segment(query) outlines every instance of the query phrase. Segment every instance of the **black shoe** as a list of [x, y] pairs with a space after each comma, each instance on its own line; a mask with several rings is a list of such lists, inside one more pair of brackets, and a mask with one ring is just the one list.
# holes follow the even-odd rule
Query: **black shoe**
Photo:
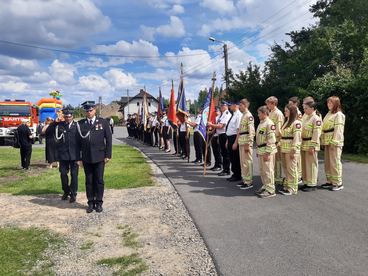
[[324, 183], [326, 184], [322, 184], [320, 187], [320, 188], [325, 189], [329, 189], [333, 187], [334, 186], [330, 183]]
[[64, 193], [62, 197], [61, 196], [61, 200], [67, 200], [69, 195], [70, 194]]
[[93, 204], [88, 204], [88, 206], [86, 210], [87, 213], [92, 213], [94, 208]]
[[196, 159], [193, 161], [190, 162], [194, 164], [195, 164], [199, 161]]
[[183, 160], [188, 158], [186, 157], [188, 156], [184, 155], [180, 157], [183, 159]]
[[283, 195], [288, 196], [292, 195], [292, 192], [287, 189], [283, 187], [283, 188], [279, 190], [279, 193]]
[[243, 179], [241, 177], [237, 177], [231, 176], [231, 177], [226, 179], [230, 182], [242, 181], [241, 180]]
[[72, 195], [71, 194], [69, 201], [69, 203], [73, 203], [76, 202], [76, 197]]
[[303, 185], [300, 190], [302, 190], [304, 192], [309, 192], [317, 190], [315, 189], [317, 188], [313, 186]]
[[212, 170], [216, 172], [217, 171], [221, 171], [222, 170], [221, 167], [217, 167]]
[[[206, 167], [210, 167], [211, 165], [211, 163], [206, 163]], [[204, 163], [202, 163], [201, 166], [204, 166]]]
[[230, 173], [225, 171], [223, 171], [217, 174], [219, 176], [226, 176], [230, 175]]
[[240, 186], [240, 189], [245, 190], [249, 189], [253, 187], [253, 184], [244, 184]]
[[100, 204], [96, 204], [95, 210], [97, 213], [101, 213], [103, 210], [102, 205]]

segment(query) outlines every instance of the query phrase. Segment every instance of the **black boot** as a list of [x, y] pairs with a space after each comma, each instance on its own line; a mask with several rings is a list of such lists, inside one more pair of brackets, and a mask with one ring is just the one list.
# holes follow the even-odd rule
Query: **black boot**
[[86, 211], [88, 213], [94, 212], [93, 211], [94, 207], [93, 209], [93, 203], [89, 203], [87, 208]]
[[103, 203], [97, 203], [95, 209], [97, 213], [99, 213], [103, 211], [102, 204]]

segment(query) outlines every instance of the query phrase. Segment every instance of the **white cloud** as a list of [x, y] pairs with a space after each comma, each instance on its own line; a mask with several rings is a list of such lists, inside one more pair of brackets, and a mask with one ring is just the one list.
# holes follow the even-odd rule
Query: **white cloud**
[[175, 4], [169, 12], [169, 14], [181, 14], [185, 12], [185, 10], [183, 6], [178, 4]]
[[[82, 42], [93, 35], [106, 30], [111, 24], [109, 18], [103, 15], [91, 0], [76, 0], [72, 1], [56, 0], [49, 1], [39, 0], [26, 1], [22, 0], [12, 0], [10, 1], [2, 1], [0, 12], [0, 27], [1, 39], [10, 41], [42, 45], [68, 47], [80, 46]], [[22, 47], [15, 47], [11, 45], [1, 44], [0, 49], [3, 53], [13, 56], [28, 58], [34, 56], [48, 56], [47, 52], [41, 50], [25, 49]]]
[[231, 0], [202, 0], [200, 5], [211, 10], [221, 14], [225, 14], [234, 12], [235, 10], [234, 2]]
[[143, 36], [148, 40], [153, 41], [155, 36], [159, 36], [171, 38], [179, 38], [185, 36], [186, 32], [185, 27], [182, 21], [179, 17], [175, 16], [170, 16], [170, 22], [167, 24], [156, 27], [156, 28], [143, 25], [140, 26], [141, 31], [143, 32]]
[[76, 69], [75, 69], [73, 65], [65, 63], [63, 63], [56, 59], [52, 63], [49, 67], [50, 73], [53, 78], [59, 83], [64, 84], [71, 84], [75, 83], [74, 74]]
[[122, 72], [122, 70], [115, 68], [114, 68], [105, 72], [103, 75], [109, 82], [114, 89], [120, 89], [135, 86], [137, 83], [136, 79], [134, 78], [132, 74]]
[[37, 61], [35, 60], [19, 59], [6, 56], [2, 55], [0, 55], [0, 74], [7, 75], [5, 74], [10, 74], [18, 76], [22, 76], [32, 74], [34, 71], [39, 69], [39, 65]]
[[1, 82], [0, 85], [0, 89], [1, 91], [10, 92], [23, 92], [28, 88], [28, 84], [24, 82], [9, 81], [7, 82]]
[[99, 75], [95, 74], [90, 74], [92, 75], [84, 76], [79, 77], [79, 81], [81, 88], [87, 90], [87, 91], [100, 92], [100, 96], [101, 95], [107, 92], [111, 91], [111, 87], [109, 83], [106, 79]]

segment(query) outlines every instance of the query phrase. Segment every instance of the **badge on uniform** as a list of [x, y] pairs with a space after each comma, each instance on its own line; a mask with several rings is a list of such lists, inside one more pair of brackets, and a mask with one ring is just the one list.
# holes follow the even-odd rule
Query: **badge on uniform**
[[271, 130], [276, 130], [276, 126], [274, 125], [272, 125], [271, 128]]
[[253, 117], [251, 117], [253, 116], [249, 117], [249, 121], [253, 121]]
[[297, 129], [300, 129], [301, 128], [301, 124], [299, 123], [297, 123], [296, 126]]
[[258, 132], [260, 133], [258, 134], [264, 134], [264, 131], [262, 130]]
[[319, 119], [317, 122], [316, 120], [316, 125], [319, 126], [321, 126], [321, 121]]

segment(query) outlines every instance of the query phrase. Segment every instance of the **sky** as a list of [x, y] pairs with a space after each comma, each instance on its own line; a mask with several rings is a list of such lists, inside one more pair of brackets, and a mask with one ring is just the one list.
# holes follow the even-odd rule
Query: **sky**
[[[270, 54], [270, 48], [275, 42], [282, 43], [289, 40], [285, 33], [314, 25], [316, 21], [308, 10], [315, 0], [135, 0], [0, 0], [0, 99], [24, 99], [28, 101], [36, 102], [53, 90], [59, 90], [63, 95], [63, 103], [76, 106], [87, 100], [97, 100], [101, 95], [103, 103], [107, 104], [126, 95], [134, 96], [145, 87], [147, 92], [154, 96], [158, 96], [160, 86], [165, 99], [169, 96], [173, 79], [176, 94], [180, 76], [180, 64], [183, 63], [184, 79], [186, 97], [193, 100], [197, 98], [200, 90], [210, 86], [213, 72], [217, 74], [216, 87], [223, 85], [224, 64], [222, 43], [227, 43], [229, 50], [229, 66], [235, 73], [245, 69], [249, 62], [262, 66]], [[217, 42], [210, 42], [209, 36], [215, 37]]]

